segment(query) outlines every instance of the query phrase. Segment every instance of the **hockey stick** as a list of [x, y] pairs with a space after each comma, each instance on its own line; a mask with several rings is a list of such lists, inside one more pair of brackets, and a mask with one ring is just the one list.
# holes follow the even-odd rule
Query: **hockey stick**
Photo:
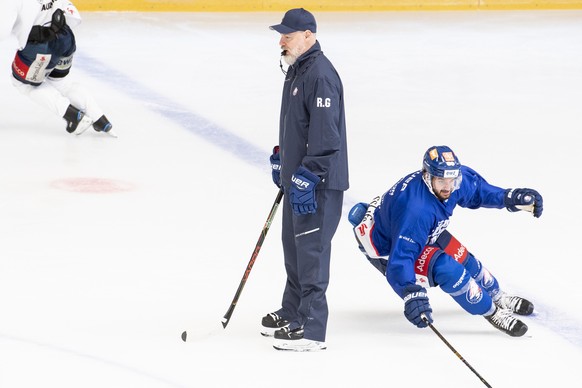
[[433, 325], [428, 319], [425, 314], [421, 314], [421, 318], [432, 330], [449, 348], [476, 376], [481, 380], [486, 387], [492, 388], [490, 384], [466, 361], [450, 344], [440, 333]]
[[283, 190], [280, 189], [266, 221], [246, 269], [244, 273], [234, 297], [228, 310], [222, 320], [222, 325], [225, 329], [230, 320], [239, 298], [250, 274], [250, 272], [258, 255], [276, 212], [283, 196]]

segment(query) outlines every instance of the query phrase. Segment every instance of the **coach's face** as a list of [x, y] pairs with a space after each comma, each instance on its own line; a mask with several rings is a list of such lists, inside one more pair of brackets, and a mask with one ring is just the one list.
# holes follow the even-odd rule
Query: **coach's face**
[[308, 30], [306, 31], [298, 31], [287, 34], [281, 34], [279, 43], [282, 50], [285, 52], [284, 57], [285, 62], [289, 65], [293, 65], [299, 57], [315, 44], [315, 34]]

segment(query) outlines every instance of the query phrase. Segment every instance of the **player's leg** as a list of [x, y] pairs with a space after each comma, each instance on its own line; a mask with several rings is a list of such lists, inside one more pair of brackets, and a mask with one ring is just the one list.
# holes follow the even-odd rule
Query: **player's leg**
[[[503, 309], [496, 306], [488, 293], [483, 290], [475, 280], [468, 272], [465, 267], [448, 254], [437, 248], [437, 252], [431, 255], [435, 263], [427, 263], [428, 278], [432, 285], [438, 285], [441, 289], [447, 293], [467, 312], [474, 315], [481, 315], [496, 328], [511, 336], [523, 336], [527, 331], [527, 326], [517, 318], [513, 317], [510, 310]], [[433, 248], [428, 245], [425, 249], [429, 248]]]
[[[89, 91], [82, 85], [78, 82], [71, 79], [69, 75], [73, 62], [73, 57], [76, 50], [76, 44], [74, 35], [68, 26], [65, 26], [66, 34], [49, 44], [56, 58], [47, 77], [47, 81], [64, 96], [70, 100], [72, 104], [93, 120], [92, 127], [98, 132], [106, 132], [115, 135], [111, 132], [112, 126], [106, 117], [103, 110]], [[84, 131], [77, 130], [75, 134], [80, 134]]]
[[479, 286], [489, 294], [497, 306], [510, 309], [514, 312], [521, 315], [528, 315], [532, 314], [534, 307], [532, 303], [526, 299], [518, 296], [509, 295], [502, 290], [496, 277], [463, 245], [451, 234], [445, 230], [438, 238], [436, 244], [458, 262], [462, 264]]
[[37, 44], [27, 44], [24, 49], [16, 53], [12, 66], [12, 82], [17, 90], [28, 97], [36, 103], [57, 115], [64, 118], [67, 122], [67, 132], [73, 132], [79, 128], [84, 128], [91, 125], [91, 121], [84, 118], [84, 114], [79, 109], [72, 105], [70, 100], [53, 87], [45, 83], [47, 73], [50, 72], [55, 62], [51, 49], [48, 43], [41, 43]]

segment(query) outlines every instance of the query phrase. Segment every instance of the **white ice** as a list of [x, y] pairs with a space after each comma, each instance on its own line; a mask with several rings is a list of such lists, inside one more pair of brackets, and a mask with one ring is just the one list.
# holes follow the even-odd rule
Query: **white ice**
[[[63, 120], [33, 106], [10, 85], [10, 66], [17, 42], [10, 38], [0, 44], [0, 182], [0, 387], [114, 388], [399, 386], [478, 387], [485, 385], [431, 330], [414, 328], [402, 315], [403, 305], [380, 274], [360, 256], [344, 213], [351, 205], [385, 192], [399, 177], [419, 168], [422, 154], [432, 144], [447, 144], [456, 151], [462, 162], [480, 171], [491, 183], [504, 187], [534, 187], [545, 196], [545, 212], [540, 219], [501, 210], [457, 210], [449, 229], [497, 276], [506, 290], [525, 296], [536, 304], [536, 316], [524, 318], [530, 329], [524, 338], [511, 338], [492, 328], [483, 318], [468, 315], [438, 288], [429, 290], [436, 327], [465, 360], [493, 387], [579, 386], [582, 379], [582, 309], [580, 285], [580, 179], [582, 136], [582, 11], [316, 13], [323, 50], [336, 66], [345, 85], [351, 181], [341, 223], [335, 237], [328, 299], [330, 310], [326, 351], [310, 354], [278, 352], [258, 333], [261, 316], [278, 308], [285, 279], [280, 241], [280, 218], [277, 214], [226, 330], [221, 325], [277, 193], [269, 174], [268, 155], [276, 141], [282, 77], [279, 67], [278, 35], [267, 27], [280, 21], [281, 13], [204, 14], [86, 13], [77, 33], [78, 50], [71, 75], [88, 87], [103, 106], [120, 138], [114, 139], [91, 131], [77, 137], [65, 133]], [[186, 329], [192, 341], [183, 344], [179, 336]]]

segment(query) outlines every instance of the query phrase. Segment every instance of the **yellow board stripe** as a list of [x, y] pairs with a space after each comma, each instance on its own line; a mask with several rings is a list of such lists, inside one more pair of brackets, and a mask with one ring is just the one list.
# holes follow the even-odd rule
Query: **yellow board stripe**
[[152, 12], [247, 12], [270, 11], [283, 11], [300, 6], [313, 11], [387, 11], [410, 10], [523, 10], [542, 9], [546, 10], [555, 9], [582, 9], [582, 0], [547, 0], [543, 1], [527, 0], [369, 0], [365, 1], [357, 0], [304, 0], [299, 3], [295, 0], [175, 0], [171, 1], [153, 0], [75, 0], [75, 4], [80, 11], [129, 11]]

